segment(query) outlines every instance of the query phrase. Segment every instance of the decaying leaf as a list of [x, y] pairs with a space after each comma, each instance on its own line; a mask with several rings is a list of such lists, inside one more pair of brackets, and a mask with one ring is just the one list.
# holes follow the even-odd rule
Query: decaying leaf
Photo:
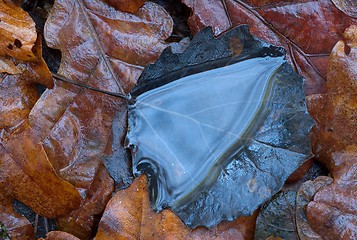
[[305, 213], [306, 205], [310, 202], [314, 195], [320, 187], [331, 183], [332, 179], [322, 175], [326, 173], [324, 168], [318, 162], [314, 162], [310, 168], [299, 181], [291, 184], [285, 184], [283, 190], [272, 197], [261, 209], [258, 214], [258, 217], [256, 222], [255, 239], [268, 239], [274, 237], [279, 239], [300, 240], [310, 240], [319, 235], [314, 233], [309, 224]]
[[314, 196], [320, 189], [325, 187], [331, 184], [333, 180], [329, 177], [325, 176], [317, 177], [314, 181], [308, 181], [304, 182], [300, 188], [297, 193], [296, 202], [296, 230], [300, 240], [320, 240], [325, 239], [318, 234], [312, 229], [310, 224], [307, 218], [306, 213], [307, 206], [311, 200], [312, 201]]
[[28, 79], [32, 76], [28, 72], [18, 75], [14, 75], [0, 74], [0, 116], [1, 114], [0, 123], [0, 129], [13, 127], [19, 124], [29, 113], [31, 109], [37, 100], [38, 96], [37, 90], [33, 83], [29, 83]]
[[[279, 46], [283, 46], [287, 50], [287, 59], [294, 67], [296, 71], [306, 79], [306, 83], [305, 90], [307, 94], [318, 93], [323, 92], [323, 86], [326, 77], [328, 57], [333, 46], [339, 39], [345, 28], [357, 22], [357, 19], [349, 17], [342, 12], [338, 10], [330, 0], [315, 1], [311, 0], [291, 1], [278, 0], [274, 1], [246, 0], [229, 0], [219, 1], [203, 0], [194, 1], [188, 0], [183, 1], [193, 10], [192, 21], [189, 22], [191, 29], [195, 32], [206, 26], [213, 26], [216, 30], [216, 34], [224, 31], [231, 27], [241, 24], [247, 24], [251, 27], [251, 32], [258, 37], [272, 44]], [[205, 11], [206, 7], [201, 6], [210, 6], [212, 3], [215, 9], [213, 14], [209, 11]]]
[[226, 13], [225, 5], [224, 1], [218, 1], [210, 0], [206, 1], [188, 0], [181, 1], [187, 5], [187, 6], [191, 8], [193, 13], [188, 20], [188, 23], [193, 33], [197, 33], [198, 32], [205, 27], [210, 26], [214, 29], [215, 36], [229, 29], [232, 25], [231, 21]]
[[[45, 27], [45, 37], [49, 46], [61, 50], [62, 54], [62, 59], [59, 73], [74, 81], [102, 90], [124, 94], [134, 85], [144, 66], [154, 60], [165, 46], [164, 40], [170, 35], [172, 28], [172, 21], [169, 15], [158, 5], [151, 3], [147, 3], [134, 14], [124, 13], [101, 1], [77, 1], [57, 1], [54, 5]], [[64, 179], [73, 184], [79, 191], [83, 199], [80, 207], [68, 215], [57, 220], [58, 225], [61, 230], [65, 230], [83, 239], [89, 238], [94, 230], [93, 226], [99, 221], [98, 217], [104, 209], [113, 191], [113, 181], [109, 176], [101, 161], [103, 153], [110, 155], [124, 150], [107, 147], [117, 140], [111, 137], [112, 122], [116, 113], [126, 116], [126, 105], [122, 99], [86, 89], [79, 88], [67, 83], [57, 83], [54, 89], [45, 91], [29, 115], [31, 127], [38, 130], [39, 137], [43, 142], [44, 148], [57, 173]], [[129, 172], [127, 165], [123, 171]], [[125, 159], [116, 159], [116, 161], [125, 161]], [[126, 31], [131, 28], [130, 34]]]
[[135, 97], [134, 102], [129, 108], [129, 131], [127, 135], [128, 145], [132, 148], [134, 173], [138, 175], [145, 173], [149, 175], [151, 205], [157, 212], [169, 206], [189, 227], [204, 226], [212, 227], [223, 220], [232, 220], [239, 216], [249, 215], [280, 189], [287, 178], [300, 164], [310, 157], [311, 151], [307, 137], [313, 122], [307, 113], [302, 86], [302, 80], [285, 61], [283, 49], [275, 47], [253, 37], [249, 32], [247, 26], [240, 26], [215, 39], [209, 28], [197, 34], [183, 54], [173, 54], [169, 49], [164, 52], [156, 63], [148, 66], [141, 76], [138, 84], [131, 92], [131, 96]]
[[296, 192], [292, 191], [288, 191], [284, 192], [281, 192], [272, 198], [270, 203], [264, 207], [262, 209], [258, 216], [257, 221], [257, 227], [255, 233], [255, 239], [267, 239], [272, 236], [276, 237], [280, 237], [282, 239], [299, 240], [299, 236], [295, 229], [295, 210]]
[[13, 129], [7, 131], [3, 129], [1, 137], [0, 153], [1, 169], [1, 191], [6, 193], [10, 196], [15, 198], [24, 203], [41, 215], [50, 218], [54, 218], [67, 213], [74, 208], [78, 207], [80, 199], [78, 192], [74, 189], [72, 185], [58, 177], [48, 159], [43, 147], [36, 137], [32, 130], [25, 121], [20, 125]]
[[8, 229], [11, 237], [19, 236], [33, 236], [33, 230], [29, 222], [22, 216], [13, 212], [12, 207], [12, 200], [15, 198], [25, 203], [38, 213], [48, 217], [55, 217], [69, 212], [79, 204], [80, 196], [73, 186], [59, 178], [49, 162], [41, 144], [36, 137], [33, 130], [28, 126], [27, 117], [31, 109], [38, 98], [37, 90], [35, 86], [35, 82], [39, 82], [41, 78], [51, 85], [52, 79], [47, 67], [44, 64], [41, 56], [40, 45], [35, 45], [34, 52], [36, 58], [42, 60], [32, 63], [23, 63], [24, 68], [21, 74], [11, 75], [5, 74], [1, 74], [0, 79], [0, 163], [0, 190], [3, 194], [0, 203], [0, 207], [4, 209], [0, 214], [0, 218], [8, 218], [12, 221], [2, 221]]
[[6, 201], [6, 204], [3, 199], [1, 199], [0, 212], [0, 240], [8, 240], [13, 239], [26, 240], [35, 239], [34, 229], [30, 222], [23, 216], [15, 212], [12, 206], [11, 201]]
[[357, 18], [357, 2], [353, 0], [331, 0], [335, 5], [336, 7], [346, 14], [352, 17]]
[[45, 39], [50, 47], [62, 50], [62, 60], [59, 72], [70, 79], [104, 90], [114, 92], [127, 92], [136, 82], [144, 66], [155, 60], [166, 46], [164, 40], [168, 38], [172, 30], [172, 20], [165, 10], [158, 5], [148, 2], [134, 14], [122, 12], [100, 0], [96, 2], [84, 0], [60, 0], [55, 3], [45, 26]]
[[313, 95], [308, 98], [308, 103], [309, 109], [317, 124], [314, 128], [311, 137], [314, 152], [318, 160], [322, 162], [330, 171], [334, 179], [333, 183], [317, 192], [312, 202], [309, 203], [307, 209], [307, 216], [314, 230], [326, 239], [334, 239], [338, 238], [349, 239], [353, 239], [357, 237], [357, 208], [355, 192], [357, 192], [357, 176], [356, 172], [357, 152], [357, 76], [356, 72], [357, 66], [357, 26], [355, 25], [346, 29], [344, 36], [344, 40], [339, 41], [332, 51], [329, 64], [329, 70], [326, 85], [326, 93], [319, 95]]
[[[46, 240], [81, 240], [73, 235], [66, 232], [60, 231], [52, 231], [48, 233], [45, 239]], [[42, 237], [40, 240], [44, 240]]]
[[32, 81], [42, 84], [50, 88], [53, 87], [53, 80], [47, 66], [42, 57], [42, 52], [41, 37], [37, 38], [37, 35], [34, 22], [27, 12], [23, 11], [20, 7], [16, 6], [12, 1], [4, 1], [6, 0], [0, 2], [0, 40], [1, 38], [0, 47], [0, 73], [15, 74], [19, 74], [25, 71], [30, 72], [25, 74], [31, 74], [35, 76], [27, 77], [27, 81], [30, 83]]
[[32, 51], [32, 49], [35, 44], [37, 37], [35, 26], [35, 24], [27, 12], [23, 11], [20, 7], [16, 6], [12, 1], [8, 0], [0, 1], [0, 40], [0, 72], [6, 72], [12, 74], [17, 74], [21, 72], [21, 69], [17, 68], [14, 62], [8, 58], [11, 57], [18, 61], [36, 61], [36, 57]]
[[110, 5], [121, 11], [125, 12], [134, 13], [138, 11], [144, 4], [144, 0], [103, 0], [106, 2]]
[[183, 222], [172, 212], [168, 210], [164, 210], [158, 214], [153, 211], [150, 206], [148, 190], [146, 177], [141, 176], [132, 183], [127, 189], [117, 192], [114, 196], [108, 203], [106, 209], [100, 222], [97, 234], [95, 240], [118, 239], [185, 239], [252, 239], [254, 234], [253, 230], [255, 225], [256, 213], [249, 217], [242, 217], [232, 222], [225, 222], [220, 224], [216, 227], [210, 229], [202, 228], [198, 228], [191, 230], [185, 226]]
[[[53, 86], [52, 78], [41, 56], [40, 38], [36, 38], [34, 24], [29, 15], [8, 0], [0, 2], [0, 72], [18, 75], [0, 75], [0, 239], [5, 228], [12, 238], [23, 239], [34, 239], [33, 229], [28, 220], [13, 211], [12, 202], [14, 198], [21, 200], [43, 216], [56, 217], [76, 208], [70, 214], [56, 219], [59, 227], [83, 239], [89, 239], [113, 190], [113, 182], [101, 161], [102, 159], [120, 189], [127, 186], [132, 182], [131, 166], [128, 151], [123, 148], [126, 125], [126, 101], [66, 83], [57, 82], [53, 90], [47, 90], [36, 104], [38, 97], [34, 82], [39, 82], [49, 87]], [[48, 43], [62, 51], [63, 58], [60, 73], [75, 81], [98, 89], [123, 95], [130, 91], [146, 64], [152, 62], [167, 45], [164, 41], [170, 34], [172, 27], [171, 17], [161, 8], [150, 2], [121, 0], [117, 1], [58, 0], [47, 22], [45, 33]], [[310, 100], [311, 109], [318, 123], [313, 136], [314, 149], [320, 161], [328, 166], [335, 180], [326, 177], [328, 184], [320, 186], [318, 181], [308, 183], [298, 194], [303, 199], [297, 207], [296, 226], [300, 239], [319, 238], [317, 232], [331, 238], [345, 237], [353, 238], [357, 227], [355, 195], [356, 189], [356, 145], [355, 141], [356, 97], [355, 79], [356, 59], [356, 30], [352, 27], [346, 31], [344, 44], [340, 42], [331, 60], [326, 95], [312, 95]], [[355, 17], [354, 1], [285, 1], [227, 0], [221, 1], [201, 0], [197, 1], [183, 0], [194, 11], [189, 23], [194, 33], [206, 26], [213, 26], [216, 35], [240, 23], [249, 23], [253, 33], [271, 43], [283, 46], [288, 50], [287, 60], [292, 63], [297, 71], [307, 78], [307, 94], [322, 92], [329, 52], [344, 28], [357, 20], [346, 16]], [[128, 189], [118, 192], [108, 204], [97, 235], [97, 239], [158, 238], [191, 239], [253, 239], [256, 215], [222, 223], [210, 229], [202, 228], [188, 229], [175, 214], [166, 209], [157, 215], [150, 208], [147, 180], [141, 176]], [[182, 71], [195, 72], [223, 66], [221, 61], [215, 61], [216, 57], [227, 49], [237, 55], [247, 53], [246, 39], [232, 38], [223, 48], [210, 36], [197, 43], [193, 43], [187, 56], [189, 66], [184, 65], [173, 66], [183, 60], [167, 50], [159, 61], [169, 68], [162, 73], [160, 66], [146, 71], [139, 86], [131, 95], [141, 95], [140, 88], [146, 91], [164, 84], [161, 78], [152, 86], [143, 82], [165, 75], [169, 81], [183, 77]], [[280, 170], [265, 169], [263, 162], [243, 162], [261, 172], [258, 177], [243, 179], [233, 179], [232, 174], [241, 168], [238, 160], [226, 167], [222, 179], [231, 184], [235, 181], [246, 181], [248, 192], [259, 193], [260, 177], [272, 174], [282, 182], [297, 165], [290, 168], [281, 176]], [[261, 157], [276, 154], [276, 142], [266, 142], [272, 136], [264, 131], [276, 131], [262, 127], [258, 142], [274, 149]], [[47, 239], [79, 239], [68, 233], [55, 231], [48, 234]], [[229, 190], [224, 190], [222, 201], [234, 203], [237, 199]], [[206, 198], [210, 191], [197, 196], [209, 200], [200, 204], [213, 204], [216, 197]], [[211, 61], [203, 67], [197, 59], [209, 56]], [[282, 127], [293, 129], [304, 128], [287, 122]], [[191, 49], [208, 47], [195, 56]], [[295, 148], [303, 148], [306, 156], [309, 150], [302, 142]], [[259, 155], [255, 148], [249, 148], [251, 155]], [[266, 51], [271, 53], [272, 47], [262, 44]], [[286, 108], [290, 103], [280, 103], [279, 108]], [[311, 230], [306, 218], [310, 219], [315, 232]], [[276, 122], [281, 121], [280, 111], [275, 117]], [[275, 192], [282, 183], [276, 181]], [[195, 211], [198, 205], [185, 211]], [[248, 193], [243, 189], [237, 195]], [[286, 118], [292, 119], [293, 111]], [[195, 89], [190, 86], [184, 92]], [[213, 219], [204, 215], [200, 218]], [[278, 56], [264, 56], [268, 59]], [[141, 116], [148, 116], [150, 110]], [[343, 12], [338, 11], [332, 3]]]

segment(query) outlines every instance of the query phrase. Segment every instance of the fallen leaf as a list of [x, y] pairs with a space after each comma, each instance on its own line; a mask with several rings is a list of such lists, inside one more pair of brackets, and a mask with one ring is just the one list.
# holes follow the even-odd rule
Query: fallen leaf
[[[74, 235], [80, 237], [80, 239], [89, 239], [93, 233], [93, 229], [97, 226], [104, 208], [112, 196], [113, 188], [113, 181], [108, 174], [104, 166], [105, 165], [100, 165], [95, 176], [91, 185], [88, 189], [86, 193], [86, 198], [82, 202], [81, 206], [77, 209], [70, 213], [70, 215], [65, 217], [59, 218], [57, 220], [57, 227], [63, 231], [70, 232]], [[76, 179], [76, 180], [80, 182], [80, 179]]]
[[[170, 35], [172, 28], [172, 21], [169, 15], [158, 5], [151, 3], [147, 3], [134, 14], [121, 12], [103, 2], [78, 1], [56, 1], [46, 23], [44, 35], [49, 46], [61, 50], [62, 54], [62, 59], [59, 73], [77, 83], [81, 83], [99, 90], [124, 94], [134, 85], [144, 66], [154, 60], [165, 46], [164, 40]], [[110, 149], [112, 141], [117, 142], [111, 136], [112, 123], [116, 112], [122, 116], [126, 116], [126, 104], [122, 99], [84, 88], [77, 87], [71, 84], [57, 82], [54, 89], [45, 91], [31, 112], [29, 118], [31, 127], [37, 130], [38, 136], [43, 143], [45, 151], [59, 176], [73, 184], [79, 191], [83, 199], [80, 207], [68, 215], [57, 220], [58, 225], [61, 230], [65, 230], [83, 239], [89, 238], [95, 229], [98, 219], [113, 191], [113, 181], [100, 161], [104, 152], [109, 158], [118, 162], [126, 160], [112, 157], [119, 149]], [[131, 29], [130, 35], [126, 30]], [[128, 172], [129, 168], [122, 170]]]
[[205, 1], [187, 0], [183, 0], [182, 2], [192, 9], [192, 14], [188, 20], [188, 24], [190, 27], [192, 32], [195, 34], [205, 27], [210, 26], [214, 29], [215, 36], [223, 32], [229, 29], [232, 25], [231, 21], [229, 17], [226, 13], [225, 4], [223, 1], [219, 1], [209, 0]]
[[36, 102], [38, 98], [37, 90], [34, 84], [28, 81], [32, 76], [27, 72], [19, 75], [14, 75], [0, 74], [0, 116], [1, 114], [0, 123], [0, 129], [9, 128], [13, 127], [17, 125], [24, 119], [25, 119]]
[[357, 236], [357, 209], [355, 192], [357, 191], [357, 186], [356, 182], [357, 178], [356, 173], [357, 165], [356, 167], [357, 156], [357, 152], [347, 154], [335, 154], [334, 159], [336, 165], [340, 164], [345, 166], [341, 168], [338, 176], [334, 175], [334, 181], [328, 186], [321, 189], [315, 194], [313, 199], [307, 206], [306, 211], [307, 217], [313, 229], [325, 239], [355, 239]]
[[[118, 112], [114, 117], [112, 125], [112, 133], [107, 144], [103, 157], [103, 161], [110, 175], [115, 181], [115, 190], [123, 189], [129, 186], [133, 180], [134, 177], [132, 172], [130, 151], [126, 148], [123, 148], [124, 144], [125, 136], [127, 129], [127, 116], [122, 113], [126, 110], [122, 109], [124, 110]], [[117, 160], [120, 159], [120, 161]]]
[[307, 100], [309, 111], [317, 123], [313, 131], [311, 139], [315, 155], [333, 174], [334, 170], [337, 166], [333, 159], [333, 155], [342, 151], [357, 152], [357, 145], [356, 141], [357, 137], [357, 78], [355, 69], [357, 68], [357, 58], [356, 54], [357, 44], [357, 25], [347, 28], [344, 35], [345, 41], [342, 40], [338, 42], [331, 53], [328, 78], [326, 84], [326, 94], [318, 94], [309, 96]]
[[144, 4], [144, 0], [104, 0], [104, 2], [105, 2], [119, 10], [125, 12], [134, 13], [138, 11]]
[[320, 189], [325, 187], [331, 184], [333, 180], [329, 177], [325, 176], [321, 176], [312, 181], [308, 181], [304, 182], [300, 188], [297, 193], [296, 202], [296, 230], [300, 240], [308, 240], [312, 239], [316, 240], [320, 240], [325, 239], [315, 232], [312, 228], [308, 220], [306, 212], [307, 207], [310, 201], [312, 201], [314, 196]]
[[156, 63], [149, 65], [140, 77], [138, 85], [130, 92], [134, 102], [129, 106], [129, 130], [127, 134], [127, 145], [132, 149], [133, 159], [133, 171], [135, 175], [149, 174], [151, 205], [156, 212], [169, 207], [190, 227], [202, 226], [211, 227], [223, 220], [232, 220], [239, 216], [246, 216], [251, 214], [262, 204], [281, 189], [288, 176], [302, 163], [312, 155], [307, 137], [313, 123], [307, 112], [302, 87], [302, 80], [285, 61], [283, 49], [272, 46], [250, 35], [247, 26], [240, 26], [222, 35], [216, 39], [210, 29], [202, 30], [192, 41], [183, 54], [173, 54], [169, 49], [164, 51]]
[[[272, 197], [268, 203], [264, 204], [260, 211], [256, 222], [255, 239], [269, 239], [269, 237], [273, 237], [283, 239], [308, 239], [313, 236], [311, 233], [312, 231], [307, 220], [305, 212], [306, 206], [316, 192], [322, 181], [316, 179], [328, 179], [330, 184], [333, 179], [321, 175], [326, 174], [325, 169], [317, 162], [313, 162], [311, 166], [301, 179], [297, 182], [289, 184], [285, 184], [283, 190]], [[305, 238], [308, 234], [309, 238]], [[311, 191], [314, 194], [311, 196]]]
[[[40, 60], [32, 63], [22, 63], [25, 68], [20, 74], [13, 75], [1, 74], [0, 81], [0, 111], [1, 115], [0, 126], [0, 163], [1, 167], [0, 176], [0, 188], [2, 193], [6, 193], [0, 203], [0, 206], [8, 210], [0, 212], [0, 217], [9, 216], [14, 220], [11, 222], [4, 221], [5, 227], [18, 230], [10, 232], [11, 237], [19, 231], [21, 236], [23, 232], [29, 232], [28, 228], [24, 223], [24, 218], [17, 214], [13, 213], [11, 202], [15, 198], [27, 204], [37, 212], [48, 217], [55, 217], [59, 215], [64, 214], [79, 204], [79, 194], [70, 184], [60, 179], [54, 171], [45, 154], [42, 146], [29, 127], [27, 123], [27, 116], [38, 98], [35, 82], [39, 82], [38, 78], [42, 77], [51, 76], [46, 66]], [[38, 59], [42, 59], [40, 50], [35, 50], [34, 52]], [[40, 49], [41, 45], [36, 45], [33, 49]]]
[[41, 238], [40, 240], [80, 240], [80, 239], [66, 232], [60, 231], [52, 231], [48, 233], [45, 239]]
[[315, 194], [313, 201], [308, 204], [307, 209], [307, 216], [313, 229], [322, 236], [327, 239], [353, 239], [357, 237], [357, 213], [355, 192], [357, 192], [356, 176], [357, 146], [357, 76], [356, 72], [357, 64], [357, 26], [355, 25], [346, 29], [344, 36], [344, 40], [339, 41], [332, 51], [329, 64], [329, 70], [326, 85], [326, 94], [313, 95], [308, 98], [308, 106], [310, 111], [316, 122], [316, 124], [311, 135], [313, 149], [317, 159], [323, 163], [330, 171], [334, 179], [332, 184], [322, 189]]
[[249, 217], [241, 217], [232, 222], [225, 222], [220, 224], [216, 227], [208, 229], [204, 228], [197, 228], [193, 230], [187, 228], [175, 214], [169, 210], [164, 210], [158, 214], [151, 210], [148, 192], [147, 181], [145, 176], [141, 176], [132, 183], [127, 189], [117, 192], [114, 196], [108, 203], [102, 218], [100, 222], [97, 234], [95, 240], [114, 239], [206, 239], [253, 239], [253, 234], [254, 224], [256, 217], [256, 213]]
[[345, 13], [346, 14], [352, 17], [357, 18], [357, 2], [352, 0], [332, 0], [332, 1], [338, 9]]
[[6, 72], [12, 74], [16, 74], [21, 72], [12, 61], [9, 60], [8, 57], [12, 57], [18, 61], [33, 61], [37, 60], [36, 56], [33, 54], [32, 49], [35, 44], [37, 37], [35, 26], [35, 24], [27, 12], [23, 11], [20, 7], [17, 6], [12, 2], [8, 0], [4, 0], [0, 2], [0, 40], [1, 38], [0, 47], [0, 72]]
[[[253, 34], [262, 39], [272, 44], [283, 47], [288, 50], [287, 55], [287, 59], [294, 67], [297, 72], [303, 76], [306, 80], [305, 92], [308, 94], [319, 93], [323, 91], [323, 87], [326, 77], [328, 56], [333, 46], [339, 39], [344, 29], [352, 24], [357, 22], [357, 20], [346, 15], [337, 9], [330, 0], [314, 1], [301, 1], [287, 2], [278, 0], [274, 1], [265, 1], [249, 0], [245, 1], [237, 0], [228, 0], [213, 2], [210, 0], [202, 0], [196, 1], [187, 0], [182, 1], [192, 8], [193, 14], [191, 18], [196, 20], [188, 22], [194, 32], [206, 26], [213, 26], [216, 30], [216, 34], [221, 33], [231, 27], [241, 24], [248, 24]], [[214, 13], [204, 10], [213, 3]], [[323, 44], [320, 43], [323, 38]]]
[[17, 199], [30, 207], [36, 212], [43, 216], [50, 218], [54, 218], [67, 213], [79, 205], [80, 199], [78, 192], [74, 189], [72, 185], [58, 177], [49, 161], [41, 143], [34, 137], [35, 135], [32, 130], [25, 121], [20, 125], [15, 128], [8, 131], [2, 131], [0, 148], [1, 172], [1, 186], [2, 192], [6, 192], [10, 196]]
[[12, 206], [11, 201], [8, 200], [4, 201], [4, 199], [0, 199], [0, 239], [2, 240], [13, 239], [26, 240], [35, 239], [35, 233], [33, 227], [29, 221], [23, 216], [15, 212]]
[[296, 192], [292, 191], [288, 191], [284, 192], [281, 192], [272, 198], [270, 203], [263, 207], [260, 212], [257, 219], [257, 227], [255, 233], [255, 239], [267, 239], [272, 236], [276, 237], [280, 237], [281, 239], [298, 240], [300, 239], [296, 230], [295, 229], [295, 210]]
[[46, 86], [52, 89], [53, 85], [52, 76], [45, 62], [42, 57], [42, 52], [41, 37], [37, 38], [37, 35], [35, 27], [35, 22], [31, 19], [30, 15], [12, 2], [3, 0], [5, 1], [0, 2], [0, 39], [3, 39], [0, 43], [0, 73], [17, 74], [27, 71], [36, 76], [28, 78], [29, 81], [33, 80]]
[[[52, 9], [45, 26], [45, 38], [48, 46], [61, 50], [62, 54], [62, 62], [59, 73], [68, 78], [104, 90], [114, 92], [127, 92], [135, 84], [145, 65], [155, 60], [162, 50], [168, 45], [163, 42], [170, 36], [172, 29], [172, 19], [160, 6], [150, 2], [146, 2], [141, 9], [134, 14], [119, 11], [103, 2], [99, 1], [95, 3], [91, 1], [81, 0], [72, 1], [66, 0], [57, 1]], [[68, 36], [72, 36], [69, 41]]]

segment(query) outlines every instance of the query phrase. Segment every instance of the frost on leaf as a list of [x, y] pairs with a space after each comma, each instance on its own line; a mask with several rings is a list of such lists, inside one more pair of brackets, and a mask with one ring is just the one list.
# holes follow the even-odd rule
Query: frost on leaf
[[140, 77], [138, 85], [130, 93], [136, 99], [129, 107], [129, 131], [127, 135], [127, 144], [131, 147], [133, 154], [133, 169], [136, 176], [145, 173], [149, 176], [151, 206], [158, 211], [168, 207], [173, 210], [189, 227], [204, 226], [210, 227], [224, 220], [231, 220], [243, 215], [249, 215], [280, 189], [288, 176], [303, 162], [310, 157], [311, 151], [308, 135], [313, 122], [307, 112], [303, 90], [303, 79], [293, 71], [284, 58], [284, 50], [266, 43], [252, 36], [246, 26], [240, 26], [215, 39], [210, 29], [203, 30], [194, 38], [184, 53], [174, 54], [167, 48], [156, 63], [148, 66]]

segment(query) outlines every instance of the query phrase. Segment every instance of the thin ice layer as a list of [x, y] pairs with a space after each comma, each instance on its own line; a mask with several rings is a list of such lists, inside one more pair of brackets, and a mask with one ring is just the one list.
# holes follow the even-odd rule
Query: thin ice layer
[[252, 122], [264, 118], [264, 108], [269, 105], [269, 95], [273, 85], [273, 76], [277, 70], [285, 61], [282, 57], [268, 57], [264, 58], [254, 58], [223, 67], [185, 77], [139, 95], [136, 99], [136, 103], [131, 106], [129, 113], [129, 131], [127, 138], [129, 145], [137, 146], [133, 158], [133, 166], [135, 174], [149, 173], [156, 186], [151, 193], [152, 204], [153, 208], [159, 210], [167, 206], [174, 206], [190, 200], [194, 195], [207, 188], [215, 181], [222, 170], [226, 165], [229, 158], [240, 150], [240, 145], [248, 136]]

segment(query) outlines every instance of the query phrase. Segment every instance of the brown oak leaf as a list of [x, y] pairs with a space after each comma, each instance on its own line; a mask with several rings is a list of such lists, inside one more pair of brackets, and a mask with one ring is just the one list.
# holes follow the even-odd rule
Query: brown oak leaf
[[314, 230], [326, 239], [353, 239], [357, 238], [357, 209], [356, 198], [357, 186], [356, 182], [357, 178], [357, 91], [357, 26], [355, 25], [346, 29], [344, 33], [344, 40], [339, 41], [335, 46], [332, 51], [330, 59], [326, 85], [326, 94], [311, 95], [308, 99], [308, 106], [312, 115], [316, 121], [316, 124], [311, 135], [313, 149], [317, 159], [323, 163], [330, 171], [334, 179], [333, 183], [317, 192], [314, 197], [313, 201], [308, 204], [307, 209], [307, 216]]

